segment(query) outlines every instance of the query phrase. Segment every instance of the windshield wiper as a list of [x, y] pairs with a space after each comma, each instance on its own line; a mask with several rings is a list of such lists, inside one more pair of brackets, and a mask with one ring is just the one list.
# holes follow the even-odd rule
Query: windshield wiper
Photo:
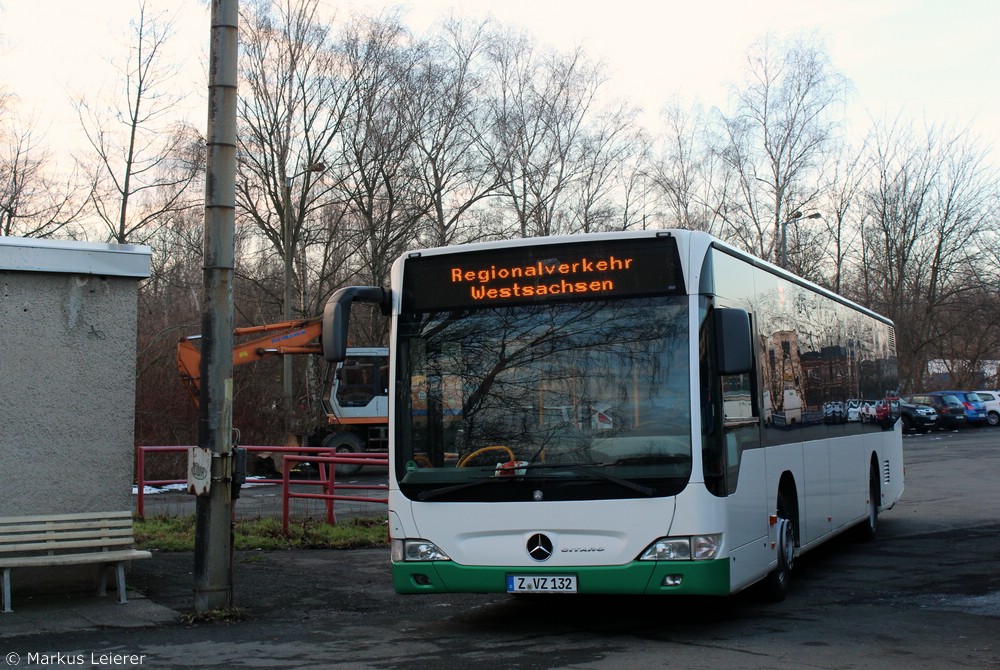
[[592, 466], [575, 464], [532, 464], [520, 468], [525, 470], [546, 469], [564, 469], [569, 471], [591, 475], [616, 484], [620, 486], [640, 493], [648, 497], [652, 497], [656, 495], [656, 490], [654, 489], [627, 479], [621, 478], [596, 469]]
[[659, 454], [657, 455], [652, 455], [632, 456], [619, 459], [613, 462], [614, 465], [626, 465], [630, 466], [639, 465], [662, 465], [667, 464], [671, 465], [682, 464], [687, 464], [691, 462], [691, 456], [686, 454]]
[[[596, 469], [592, 466], [573, 464], [533, 464], [522, 466], [518, 469], [530, 470], [549, 469], [561, 469], [577, 473], [593, 476], [639, 493], [647, 497], [652, 497], [656, 495], [655, 489], [624, 478], [618, 477]], [[506, 482], [522, 479], [525, 475], [509, 476], [492, 476], [482, 477], [469, 481], [441, 488], [422, 491], [416, 495], [418, 500], [425, 501], [450, 494], [459, 491], [480, 486], [484, 484]]]
[[501, 482], [511, 481], [513, 477], [504, 477], [488, 476], [465, 482], [432, 490], [424, 490], [417, 494], [418, 500], [424, 501], [462, 490], [479, 486], [483, 484]]

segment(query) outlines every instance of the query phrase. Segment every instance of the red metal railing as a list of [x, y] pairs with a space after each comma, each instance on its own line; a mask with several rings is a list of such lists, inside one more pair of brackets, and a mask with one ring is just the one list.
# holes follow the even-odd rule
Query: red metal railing
[[[350, 500], [387, 504], [387, 498], [335, 494], [336, 489], [349, 489], [388, 490], [387, 484], [336, 484], [334, 480], [336, 463], [388, 467], [388, 456], [380, 454], [337, 454], [335, 458], [329, 448], [319, 447], [276, 446], [243, 446], [249, 452], [263, 452], [283, 454], [283, 473], [281, 478], [254, 478], [253, 484], [282, 484], [283, 528], [287, 532], [290, 498], [312, 498], [326, 500], [327, 522], [334, 525], [336, 519], [333, 508], [334, 500]], [[187, 478], [165, 479], [146, 479], [146, 454], [157, 453], [187, 453], [191, 446], [139, 446], [137, 448], [137, 516], [144, 519], [145, 505], [145, 487], [187, 483]], [[291, 484], [289, 462], [307, 462], [319, 464], [319, 480], [295, 480], [295, 485], [306, 485], [321, 486], [325, 492], [320, 494], [310, 494], [295, 492], [290, 489]]]
[[[382, 466], [388, 466], [388, 458], [364, 454], [339, 454], [335, 456], [322, 456], [288, 455], [283, 458], [282, 501], [283, 514], [282, 519], [283, 532], [287, 534], [289, 519], [291, 498], [317, 499], [325, 501], [327, 512], [327, 523], [335, 526], [336, 522], [333, 505], [334, 500], [387, 503], [389, 499], [364, 496], [337, 494], [335, 490], [365, 490], [388, 491], [388, 486], [384, 484], [335, 484], [335, 464]], [[290, 475], [292, 463], [307, 462], [320, 464], [320, 483], [324, 488], [324, 493], [316, 494], [293, 492], [290, 487]], [[324, 472], [328, 469], [322, 465], [329, 466], [329, 472]]]

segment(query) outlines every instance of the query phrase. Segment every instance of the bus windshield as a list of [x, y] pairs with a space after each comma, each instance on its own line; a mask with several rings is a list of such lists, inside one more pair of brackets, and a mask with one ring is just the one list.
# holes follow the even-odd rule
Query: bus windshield
[[579, 302], [560, 302], [404, 313], [399, 316], [395, 436], [396, 474], [402, 493], [417, 500], [470, 501], [589, 499], [673, 495], [683, 489], [691, 474], [690, 382], [687, 296], [676, 295]]

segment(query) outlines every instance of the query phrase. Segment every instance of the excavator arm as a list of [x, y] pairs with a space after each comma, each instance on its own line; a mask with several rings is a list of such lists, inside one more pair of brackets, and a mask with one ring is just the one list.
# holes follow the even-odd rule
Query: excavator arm
[[[237, 341], [233, 349], [233, 365], [236, 366], [257, 361], [274, 356], [301, 354], [322, 354], [322, 346], [319, 340], [322, 332], [322, 316], [312, 318], [234, 329], [234, 337]], [[199, 404], [201, 351], [198, 343], [201, 339], [201, 334], [182, 338], [178, 341], [177, 354], [177, 366], [182, 381], [196, 406]], [[265, 335], [241, 343], [237, 342], [241, 338], [262, 333]]]

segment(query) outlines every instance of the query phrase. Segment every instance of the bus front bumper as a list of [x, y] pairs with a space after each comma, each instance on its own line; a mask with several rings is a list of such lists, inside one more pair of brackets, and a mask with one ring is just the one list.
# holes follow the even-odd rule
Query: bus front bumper
[[491, 566], [467, 566], [448, 561], [396, 562], [391, 565], [394, 590], [401, 594], [472, 593], [508, 593], [508, 576], [575, 576], [577, 594], [674, 595], [727, 595], [731, 593], [729, 562], [727, 558], [707, 561], [637, 561], [617, 566], [519, 567]]

